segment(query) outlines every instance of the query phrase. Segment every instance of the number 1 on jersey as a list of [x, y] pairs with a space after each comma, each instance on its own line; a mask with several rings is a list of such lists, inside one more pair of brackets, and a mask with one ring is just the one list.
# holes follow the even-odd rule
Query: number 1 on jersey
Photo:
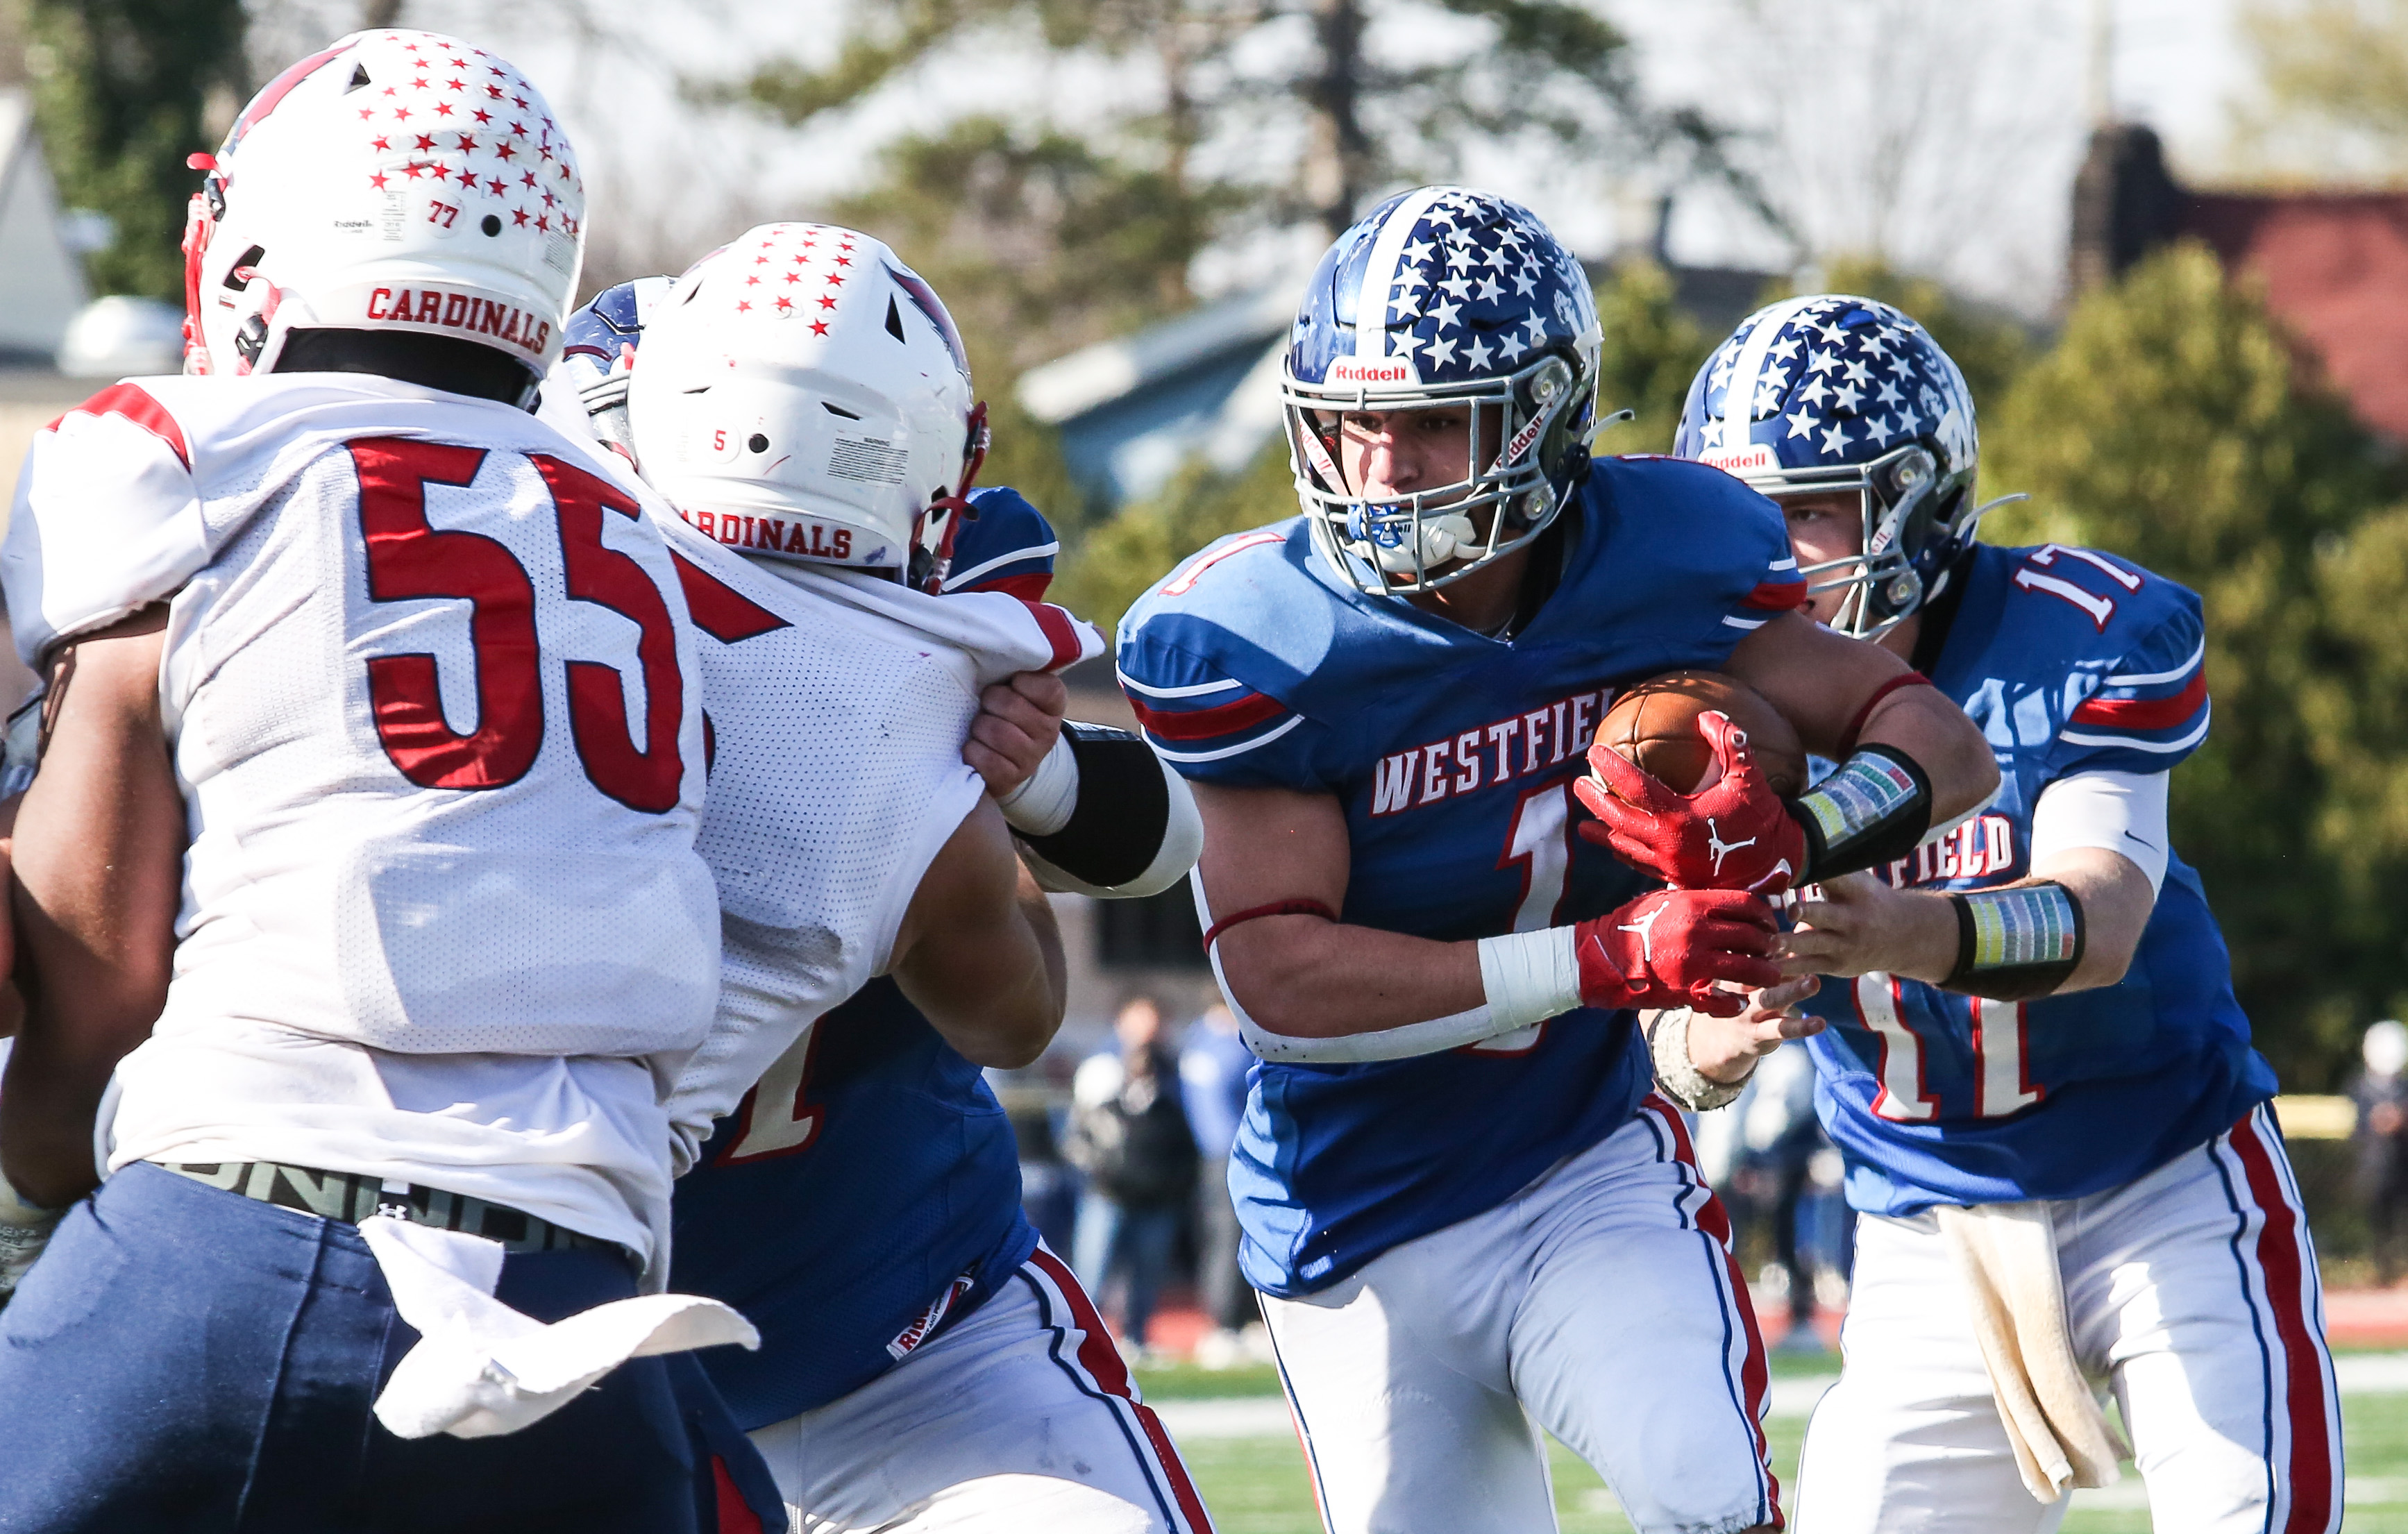
[[[1525, 885], [1514, 914], [1513, 931], [1531, 931], [1556, 925], [1557, 911], [1567, 891], [1570, 854], [1570, 782], [1566, 780], [1525, 792], [1516, 806], [1498, 867], [1519, 866]], [[1535, 1046], [1547, 1025], [1543, 1022], [1469, 1046], [1475, 1053], [1521, 1054]]]
[[[1928, 1089], [1923, 1040], [1907, 1022], [1899, 1005], [1899, 982], [1885, 974], [1872, 971], [1854, 982], [1859, 1013], [1879, 1042], [1881, 1052], [1875, 1073], [1880, 1085], [1870, 1111], [1893, 1122], [1926, 1122], [1938, 1118], [1939, 1098]], [[2041, 1100], [2044, 1093], [2028, 1080], [2028, 1011], [2023, 1003], [1973, 997], [1972, 1055], [1975, 1117], [2006, 1117]]]

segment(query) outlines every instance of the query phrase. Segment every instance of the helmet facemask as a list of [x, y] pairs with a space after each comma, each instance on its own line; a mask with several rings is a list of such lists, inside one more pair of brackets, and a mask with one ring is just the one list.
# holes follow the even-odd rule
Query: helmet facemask
[[[1317, 545], [1332, 566], [1367, 595], [1407, 595], [1440, 588], [1527, 544], [1553, 521], [1585, 468], [1595, 396], [1578, 386], [1579, 372], [1560, 355], [1546, 354], [1512, 375], [1455, 385], [1313, 384], [1290, 377], [1283, 382], [1283, 400], [1295, 485]], [[1435, 409], [1464, 412], [1466, 476], [1447, 484], [1399, 495], [1370, 496], [1354, 492], [1340, 466], [1343, 420], [1353, 413], [1405, 414]]]
[[1848, 595], [1828, 625], [1856, 638], [1873, 639], [1894, 628], [1943, 589], [1954, 554], [1972, 539], [1978, 520], [1994, 507], [2024, 497], [2014, 495], [1975, 506], [1971, 474], [1943, 477], [1938, 457], [1924, 444], [1909, 443], [1867, 463], [1754, 473], [1743, 476], [1754, 488], [1772, 497], [1856, 492], [1860, 531], [1859, 552], [1800, 566], [1810, 598], [1835, 590]]

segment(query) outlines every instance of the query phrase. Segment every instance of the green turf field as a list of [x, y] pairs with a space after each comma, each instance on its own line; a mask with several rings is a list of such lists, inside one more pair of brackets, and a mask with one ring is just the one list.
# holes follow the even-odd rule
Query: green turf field
[[[1182, 1441], [1182, 1451], [1222, 1534], [1316, 1534], [1320, 1527], [1297, 1445], [1291, 1435], [1240, 1438], [1197, 1438]], [[2344, 1413], [2348, 1469], [2347, 1526], [2358, 1534], [2408, 1534], [2408, 1394], [2365, 1394], [2344, 1397]], [[1553, 1465], [1560, 1526], [1566, 1534], [1594, 1534], [1630, 1529], [1598, 1475], [1559, 1445], [1553, 1448]], [[2143, 1534], [2151, 1528], [2138, 1477], [2128, 1469], [2124, 1484], [2102, 1491], [2079, 1493], [2062, 1527], [2066, 1534]], [[1169, 1399], [1254, 1395], [1275, 1384], [1268, 1370], [1234, 1370], [1218, 1375], [1182, 1369], [1147, 1374], [1148, 1398]], [[1793, 1484], [1804, 1418], [1774, 1416], [1767, 1425], [1784, 1495]], [[1802, 1372], [1793, 1364], [1778, 1372]]]

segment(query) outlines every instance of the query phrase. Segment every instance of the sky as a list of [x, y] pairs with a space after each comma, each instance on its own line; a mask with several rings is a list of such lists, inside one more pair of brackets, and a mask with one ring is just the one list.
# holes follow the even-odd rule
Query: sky
[[[1975, 295], [2040, 316], [2057, 301], [2071, 180], [2091, 121], [2092, 0], [1590, 0], [1634, 40], [1641, 88], [1658, 103], [1696, 105], [1749, 134], [1741, 147], [1814, 242], [1832, 249], [1877, 247]], [[881, 140], [970, 108], [1078, 121], [1146, 100], [1153, 87], [1141, 69], [1069, 64], [990, 48], [952, 59], [837, 121], [801, 133], [681, 96], [680, 77], [732, 78], [764, 56], [824, 57], [853, 0], [525, 0], [507, 8], [469, 0], [408, 0], [405, 21], [498, 48], [539, 82], [579, 149], [593, 189], [595, 261], [675, 267], [760, 218], [798, 215], [863, 182]], [[1673, 192], [1670, 253], [1686, 264], [1783, 265], [1789, 247], [1712, 187], [1677, 185], [1644, 165], [1563, 164], [1563, 157], [1502, 147], [1469, 154], [1462, 176], [1530, 203], [1583, 255], [1604, 255], [1652, 236], [1659, 194]], [[2249, 67], [2234, 38], [2233, 0], [2114, 0], [2113, 98], [2117, 115], [2158, 128], [2180, 174], [2212, 180], [2224, 164], [2229, 105], [2248, 89]], [[259, 0], [258, 50], [297, 54], [349, 28], [358, 7], [341, 0]], [[1207, 254], [1196, 275], [1208, 293], [1311, 256], [1307, 249], [1246, 247]], [[1445, 22], [1376, 41], [1401, 55], [1450, 45]], [[1294, 50], [1305, 39], [1273, 33], [1263, 47]], [[1256, 141], [1242, 152], [1277, 157], [1281, 145]]]

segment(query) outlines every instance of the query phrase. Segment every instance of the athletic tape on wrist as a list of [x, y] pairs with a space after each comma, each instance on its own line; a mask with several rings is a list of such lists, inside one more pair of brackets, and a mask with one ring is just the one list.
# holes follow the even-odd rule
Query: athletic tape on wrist
[[1047, 836], [1059, 831], [1069, 823], [1077, 806], [1081, 774], [1070, 738], [1059, 735], [1035, 772], [997, 802], [1008, 824], [1031, 836]]
[[1876, 745], [1860, 748], [1831, 773], [1785, 806], [1805, 830], [1808, 864], [1799, 882], [1832, 877], [1884, 864], [1911, 853], [1930, 823], [1931, 796], [1928, 776], [1919, 765], [1894, 746]]
[[1694, 1014], [1686, 1008], [1670, 1008], [1659, 1013], [1648, 1037], [1656, 1082], [1679, 1105], [1697, 1112], [1724, 1107], [1742, 1094], [1755, 1065], [1737, 1082], [1722, 1082], [1704, 1076], [1696, 1067], [1687, 1048], [1687, 1027]]
[[1943, 983], [1945, 988], [1995, 999], [2026, 999], [2053, 993], [2080, 964], [2086, 944], [2085, 921], [2080, 903], [2062, 883], [2048, 882], [1950, 895], [1958, 920], [1958, 961]]
[[1481, 939], [1478, 946], [1484, 993], [1496, 1032], [1510, 1031], [1556, 1016], [1581, 1006], [1579, 968], [1573, 928], [1558, 927]]

